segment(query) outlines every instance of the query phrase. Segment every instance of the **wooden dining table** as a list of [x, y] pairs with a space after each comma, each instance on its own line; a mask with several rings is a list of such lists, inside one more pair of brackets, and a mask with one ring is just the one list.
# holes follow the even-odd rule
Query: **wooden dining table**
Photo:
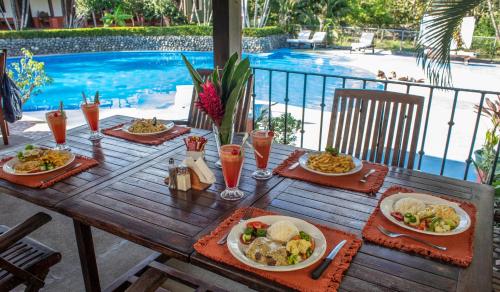
[[[361, 229], [376, 206], [381, 195], [388, 187], [395, 185], [404, 186], [418, 191], [472, 202], [477, 207], [473, 262], [467, 269], [365, 242], [353, 260], [340, 286], [341, 291], [491, 291], [493, 190], [488, 186], [400, 168], [390, 168], [382, 188], [375, 196], [276, 176], [266, 181], [257, 181], [250, 176], [255, 169], [255, 159], [250, 149], [246, 149], [240, 187], [246, 196], [240, 201], [224, 201], [218, 195], [225, 188], [222, 173], [215, 165], [218, 157], [213, 134], [208, 130], [192, 129], [190, 135], [206, 136], [209, 140], [205, 152], [205, 159], [218, 180], [208, 190], [183, 192], [170, 190], [164, 181], [168, 171], [168, 160], [173, 157], [179, 164], [185, 156], [184, 135], [157, 146], [144, 145], [109, 136], [93, 143], [87, 139], [89, 133], [86, 125], [68, 131], [67, 141], [73, 152], [97, 159], [100, 165], [59, 182], [47, 189], [31, 189], [0, 180], [0, 193], [16, 197], [65, 215], [73, 219], [77, 243], [86, 291], [102, 291], [95, 256], [91, 227], [100, 229], [148, 248], [167, 257], [177, 258], [208, 269], [259, 290], [285, 291], [287, 288], [248, 273], [213, 261], [195, 252], [192, 245], [201, 237], [209, 233], [237, 208], [253, 206], [353, 233], [361, 238]], [[268, 167], [276, 167], [296, 148], [288, 145], [273, 144]], [[101, 129], [130, 121], [132, 117], [115, 116], [101, 120]], [[48, 136], [32, 143], [41, 146], [54, 146], [52, 138]], [[14, 154], [22, 145], [17, 148], [0, 152], [3, 157]], [[120, 286], [121, 277], [106, 290]]]

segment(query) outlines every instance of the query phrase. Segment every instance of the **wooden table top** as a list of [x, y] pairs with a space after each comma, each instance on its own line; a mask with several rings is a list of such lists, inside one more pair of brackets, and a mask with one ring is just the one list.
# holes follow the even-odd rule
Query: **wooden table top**
[[[192, 245], [199, 237], [208, 233], [237, 208], [252, 205], [354, 233], [360, 236], [365, 222], [377, 204], [381, 193], [373, 197], [364, 194], [316, 185], [275, 176], [269, 181], [257, 181], [250, 177], [255, 167], [254, 155], [247, 149], [240, 187], [246, 194], [245, 198], [236, 202], [220, 200], [219, 193], [224, 187], [222, 172], [213, 165], [218, 158], [213, 137], [208, 131], [193, 129], [192, 133], [209, 137], [205, 159], [216, 174], [217, 182], [206, 191], [196, 191], [172, 193], [164, 183], [167, 172], [168, 158], [173, 157], [178, 162], [183, 159], [185, 150], [180, 136], [159, 146], [147, 146], [107, 136], [98, 144], [93, 145], [88, 139], [87, 125], [68, 131], [68, 141], [74, 152], [96, 158], [102, 164], [44, 190], [35, 190], [0, 181], [0, 191], [51, 209], [85, 223], [168, 255], [191, 261], [258, 289], [286, 290], [275, 284], [214, 262], [193, 252]], [[491, 291], [493, 191], [490, 187], [404, 169], [392, 168], [389, 173], [380, 192], [393, 185], [401, 185], [432, 194], [447, 195], [473, 202], [478, 210], [474, 249], [474, 260], [469, 268], [464, 269], [364, 242], [342, 282], [341, 291], [379, 291], [392, 290], [415, 291]], [[275, 167], [293, 151], [293, 147], [274, 144], [270, 160], [270, 167]], [[129, 121], [130, 117], [117, 116], [102, 120], [102, 128]], [[37, 145], [53, 146], [52, 137], [36, 141]]]

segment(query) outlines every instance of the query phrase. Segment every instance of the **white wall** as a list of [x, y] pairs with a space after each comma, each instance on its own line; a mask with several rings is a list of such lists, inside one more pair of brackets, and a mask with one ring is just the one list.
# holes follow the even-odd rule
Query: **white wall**
[[31, 12], [33, 17], [37, 17], [39, 12], [45, 12], [49, 14], [50, 16], [50, 11], [48, 3], [48, 0], [30, 0], [31, 5], [30, 3]]
[[[54, 12], [54, 16], [57, 17], [63, 16], [62, 7], [62, 1], [65, 1], [63, 0], [52, 0]], [[39, 1], [41, 0], [30, 0], [33, 1]], [[46, 1], [47, 0], [43, 0], [41, 1]]]
[[[3, 1], [6, 11], [6, 16], [10, 18], [13, 16], [11, 7], [11, 3], [10, 1], [12, 0], [3, 0]], [[0, 0], [1, 2], [2, 0]]]

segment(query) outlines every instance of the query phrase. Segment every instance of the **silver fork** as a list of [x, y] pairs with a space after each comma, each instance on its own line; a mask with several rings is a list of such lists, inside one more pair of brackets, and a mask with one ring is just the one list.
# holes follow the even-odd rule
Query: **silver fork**
[[[244, 214], [244, 215], [237, 224], [238, 224], [251, 218], [252, 217], [253, 209], [249, 207], [250, 208], [247, 208]], [[230, 228], [226, 233], [217, 243], [218, 245], [222, 245], [226, 243], [227, 239], [228, 236], [231, 230]]]
[[401, 237], [406, 237], [416, 241], [427, 245], [440, 250], [446, 251], [448, 249], [445, 247], [436, 245], [420, 239], [407, 234], [404, 234], [392, 232], [379, 225], [378, 227], [377, 225], [378, 230], [387, 236], [390, 237], [394, 238]]

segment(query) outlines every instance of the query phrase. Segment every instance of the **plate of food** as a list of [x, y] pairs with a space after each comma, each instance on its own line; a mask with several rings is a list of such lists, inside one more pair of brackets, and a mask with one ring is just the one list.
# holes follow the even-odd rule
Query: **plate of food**
[[38, 147], [31, 145], [26, 145], [24, 150], [18, 152], [16, 157], [12, 158], [3, 165], [3, 171], [12, 175], [26, 176], [39, 175], [59, 170], [71, 164], [75, 159], [75, 155], [68, 151], [50, 149]]
[[142, 136], [157, 135], [169, 131], [176, 125], [170, 121], [163, 123], [159, 121], [155, 118], [152, 119], [137, 119], [123, 126], [122, 130], [130, 134]]
[[315, 226], [301, 219], [286, 216], [271, 215], [254, 218], [241, 222], [232, 228], [227, 239], [227, 246], [232, 255], [241, 262], [256, 269], [279, 272], [298, 270], [308, 267], [321, 259], [325, 252], [327, 247], [326, 240], [322, 232]]
[[471, 220], [468, 214], [456, 203], [441, 198], [426, 194], [418, 193], [399, 193], [387, 197], [382, 200], [380, 204], [380, 209], [385, 217], [395, 224], [407, 229], [417, 232], [431, 235], [444, 236], [455, 235], [465, 231], [471, 226]]
[[327, 147], [324, 152], [312, 152], [302, 155], [299, 159], [299, 163], [301, 167], [311, 172], [327, 176], [341, 176], [350, 175], [358, 172], [362, 169], [363, 165], [362, 161], [349, 155], [339, 153], [335, 148]]

